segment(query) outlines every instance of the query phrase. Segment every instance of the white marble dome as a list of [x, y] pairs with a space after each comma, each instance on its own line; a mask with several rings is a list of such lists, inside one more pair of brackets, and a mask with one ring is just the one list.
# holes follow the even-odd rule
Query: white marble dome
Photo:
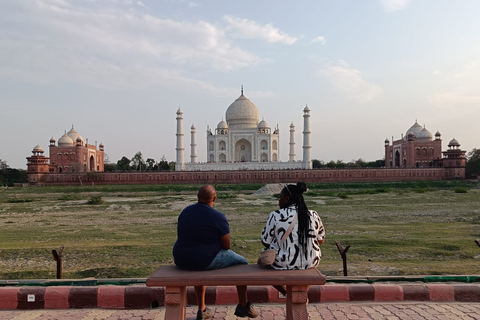
[[410, 129], [409, 128], [405, 135], [406, 139], [408, 137], [409, 133], [413, 133], [414, 137], [417, 138], [419, 133], [423, 130], [423, 127], [421, 125], [420, 126], [416, 120], [415, 123]]
[[263, 120], [259, 122], [258, 125], [258, 129], [266, 129], [270, 128], [270, 127], [266, 121], [262, 119]]
[[460, 145], [459, 141], [457, 139], [453, 138], [449, 143], [448, 146], [451, 147], [459, 147]]
[[43, 148], [39, 145], [37, 144], [32, 151], [34, 153], [42, 153], [44, 152]]
[[59, 147], [66, 146], [72, 146], [74, 143], [73, 139], [65, 133], [58, 141], [58, 145]]
[[432, 141], [433, 137], [431, 133], [425, 128], [423, 128], [418, 134], [417, 136], [416, 136], [418, 140], [423, 140]]
[[258, 109], [249, 99], [244, 96], [242, 91], [241, 96], [234, 101], [227, 109], [225, 118], [228, 125], [230, 129], [243, 128], [256, 128], [260, 118], [260, 114]]
[[72, 140], [73, 141], [77, 141], [79, 137], [83, 143], [84, 141], [84, 140], [82, 136], [73, 128], [73, 125], [72, 128], [67, 134]]
[[217, 126], [217, 129], [228, 129], [228, 124], [223, 120], [219, 122]]

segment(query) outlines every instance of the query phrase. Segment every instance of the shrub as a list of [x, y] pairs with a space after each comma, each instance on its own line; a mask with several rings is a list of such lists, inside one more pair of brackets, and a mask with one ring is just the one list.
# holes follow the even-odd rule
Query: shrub
[[96, 196], [92, 196], [88, 201], [88, 204], [94, 205], [101, 204], [103, 203], [102, 196], [98, 195], [94, 195]]
[[454, 188], [454, 192], [457, 193], [468, 193], [468, 189], [467, 188], [457, 187], [458, 188]]
[[5, 202], [10, 203], [22, 203], [33, 202], [33, 199], [22, 199], [12, 198], [14, 199], [9, 199]]
[[345, 193], [341, 192], [343, 193], [338, 193], [337, 196], [338, 198], [343, 199], [347, 199], [348, 197], [347, 193]]

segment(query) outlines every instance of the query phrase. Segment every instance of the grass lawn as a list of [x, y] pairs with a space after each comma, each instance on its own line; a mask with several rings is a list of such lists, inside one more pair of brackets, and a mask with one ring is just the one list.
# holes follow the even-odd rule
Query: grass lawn
[[[178, 186], [113, 186], [20, 188], [0, 189], [0, 279], [26, 279], [55, 278], [56, 264], [51, 255], [51, 250], [63, 246], [63, 278], [82, 278], [147, 277], [161, 264], [173, 264], [171, 250], [176, 238], [176, 221], [179, 213], [187, 205], [196, 202], [197, 185]], [[480, 188], [477, 182], [451, 181], [447, 182], [426, 182], [343, 184], [311, 184], [305, 197], [309, 208], [318, 211], [326, 227], [327, 239], [322, 247], [323, 257], [319, 268], [325, 275], [343, 275], [342, 260], [335, 244], [339, 242], [344, 246], [351, 245], [347, 255], [349, 275], [413, 275], [480, 274], [480, 249], [473, 240], [480, 238]], [[259, 237], [269, 212], [276, 209], [278, 201], [276, 195], [253, 195], [262, 185], [219, 185], [216, 208], [226, 214], [231, 226], [232, 249], [247, 258], [250, 263], [255, 263], [261, 248]]]

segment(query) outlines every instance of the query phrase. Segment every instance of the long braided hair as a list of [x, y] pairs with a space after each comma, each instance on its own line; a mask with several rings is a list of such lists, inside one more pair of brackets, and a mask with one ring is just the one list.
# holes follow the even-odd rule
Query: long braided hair
[[282, 191], [284, 195], [289, 197], [289, 200], [285, 203], [285, 208], [294, 204], [297, 210], [298, 220], [298, 237], [300, 246], [304, 249], [304, 252], [307, 252], [307, 239], [310, 227], [310, 221], [309, 212], [304, 200], [303, 193], [306, 192], [307, 188], [306, 184], [303, 182], [299, 182], [295, 185], [286, 185]]

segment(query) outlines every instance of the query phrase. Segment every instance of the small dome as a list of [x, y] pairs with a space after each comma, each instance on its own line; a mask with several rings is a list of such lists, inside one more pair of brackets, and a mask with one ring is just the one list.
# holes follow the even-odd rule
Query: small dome
[[441, 134], [438, 130], [435, 134], [436, 137], [440, 137], [441, 135]]
[[51, 143], [55, 143], [56, 141], [53, 137], [52, 135], [52, 138], [48, 141]]
[[384, 142], [387, 143], [389, 143], [390, 142], [388, 138], [386, 138]]
[[84, 140], [82, 136], [75, 130], [73, 126], [72, 125], [72, 129], [66, 134], [73, 140], [71, 141], [78, 141], [78, 138], [80, 138], [80, 141], [84, 142]]
[[194, 130], [196, 129], [195, 125], [193, 124], [192, 123], [191, 129]]
[[103, 143], [100, 143], [99, 147], [102, 148], [104, 147]]
[[431, 133], [424, 127], [416, 136], [418, 140], [426, 140], [431, 141], [433, 137]]
[[309, 112], [311, 110], [307, 107], [309, 106], [306, 106], [303, 111], [305, 112]]
[[228, 129], [228, 124], [223, 120], [219, 122], [217, 126], [217, 129]]
[[73, 139], [65, 133], [59, 140], [58, 142], [58, 146], [62, 147], [63, 146], [72, 146], [74, 143]]
[[290, 128], [295, 128], [293, 121], [292, 123], [291, 121]]
[[32, 151], [34, 153], [42, 153], [44, 152], [43, 148], [42, 148], [37, 144]]
[[261, 119], [263, 120], [259, 122], [258, 125], [258, 129], [266, 129], [270, 128], [268, 124], [265, 120]]
[[454, 138], [449, 142], [448, 146], [451, 147], [459, 147], [460, 145], [460, 143]]

